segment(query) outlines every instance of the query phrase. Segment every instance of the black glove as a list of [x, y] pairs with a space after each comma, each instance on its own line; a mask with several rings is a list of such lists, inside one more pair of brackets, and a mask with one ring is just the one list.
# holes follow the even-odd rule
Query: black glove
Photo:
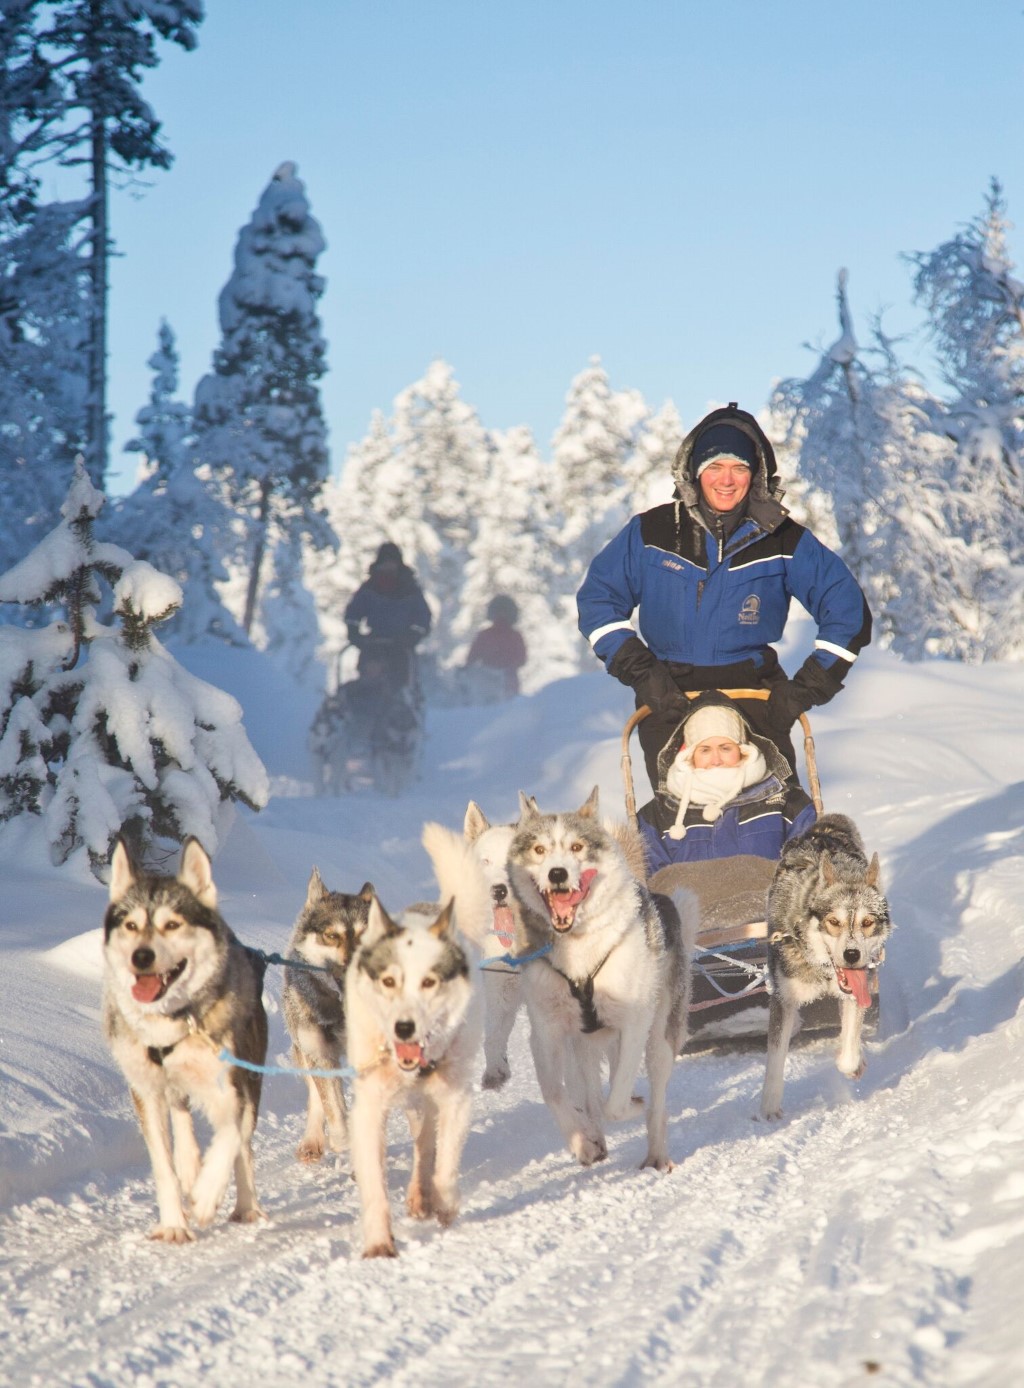
[[677, 711], [681, 719], [687, 706], [687, 700], [665, 665], [657, 659], [638, 637], [630, 636], [622, 645], [609, 663], [609, 672], [634, 690], [640, 703], [645, 704], [654, 712], [667, 714]]
[[791, 728], [811, 704], [805, 693], [791, 680], [787, 679], [773, 685], [766, 706], [766, 717], [770, 726], [788, 736]]

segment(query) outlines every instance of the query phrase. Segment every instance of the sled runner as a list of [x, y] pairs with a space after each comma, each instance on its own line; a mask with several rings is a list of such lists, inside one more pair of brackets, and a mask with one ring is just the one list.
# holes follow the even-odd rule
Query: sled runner
[[[768, 1008], [766, 895], [776, 867], [775, 860], [744, 854], [662, 867], [651, 876], [648, 885], [652, 890], [670, 895], [682, 887], [697, 897], [699, 919], [693, 963], [690, 1037], [756, 1033], [766, 1029]], [[627, 816], [632, 828], [638, 827], [630, 748], [631, 733], [651, 712], [645, 704], [628, 719], [622, 734], [622, 768]], [[800, 714], [808, 789], [818, 816], [823, 808], [811, 726], [806, 714]], [[824, 999], [805, 1008], [800, 1029], [804, 1032], [836, 1029], [835, 1005]], [[725, 689], [716, 691], [732, 699], [768, 699], [767, 690]], [[865, 1020], [870, 1027], [878, 1018], [877, 992]], [[872, 986], [877, 990], [877, 973], [873, 973]], [[691, 700], [699, 691], [686, 692]]]

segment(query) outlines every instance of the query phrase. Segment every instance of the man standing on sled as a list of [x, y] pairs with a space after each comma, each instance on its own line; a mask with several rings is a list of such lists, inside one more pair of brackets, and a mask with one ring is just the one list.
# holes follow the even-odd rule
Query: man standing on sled
[[[706, 416], [683, 440], [673, 464], [675, 499], [633, 518], [594, 559], [578, 595], [579, 627], [611, 674], [635, 691], [637, 707], [647, 704], [653, 712], [637, 728], [651, 785], [658, 786], [658, 756], [686, 713], [686, 690], [769, 689], [769, 699], [738, 701], [751, 728], [772, 740], [793, 769], [796, 765], [789, 731], [802, 712], [828, 701], [838, 692], [859, 651], [870, 641], [871, 617], [863, 593], [847, 566], [782, 507], [773, 447], [753, 416], [731, 404]], [[803, 605], [818, 626], [815, 649], [791, 680], [782, 669], [773, 646], [782, 636], [793, 596]], [[629, 621], [635, 609], [638, 615], [639, 638]]]

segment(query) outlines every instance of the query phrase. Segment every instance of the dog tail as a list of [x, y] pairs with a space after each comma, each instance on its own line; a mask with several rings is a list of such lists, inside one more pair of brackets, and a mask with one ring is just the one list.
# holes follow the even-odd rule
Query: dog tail
[[435, 822], [430, 822], [424, 825], [421, 841], [431, 860], [440, 890], [441, 901], [454, 900], [456, 924], [460, 934], [476, 946], [481, 946], [492, 929], [493, 914], [488, 884], [471, 846], [466, 843], [464, 837]]

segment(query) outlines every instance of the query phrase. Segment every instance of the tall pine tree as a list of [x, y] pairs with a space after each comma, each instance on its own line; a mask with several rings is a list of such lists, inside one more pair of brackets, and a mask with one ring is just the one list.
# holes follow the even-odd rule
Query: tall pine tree
[[330, 465], [319, 391], [327, 351], [316, 309], [325, 285], [314, 268], [325, 243], [292, 162], [279, 166], [249, 222], [239, 235], [232, 274], [219, 298], [222, 343], [214, 354], [213, 369], [197, 386], [193, 413], [196, 462], [209, 468], [244, 525], [242, 560], [245, 568], [244, 596], [237, 614], [247, 635], [253, 630], [269, 558], [279, 535], [302, 536], [318, 548], [337, 544], [318, 501]]

